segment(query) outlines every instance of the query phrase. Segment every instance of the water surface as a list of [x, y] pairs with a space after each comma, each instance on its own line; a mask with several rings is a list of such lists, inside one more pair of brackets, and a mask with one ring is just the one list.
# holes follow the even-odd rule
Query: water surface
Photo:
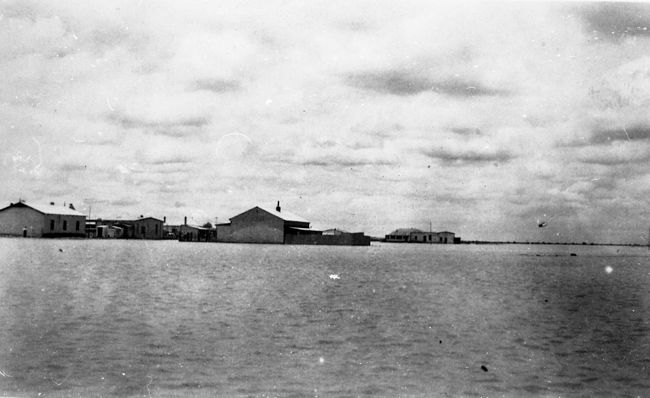
[[0, 247], [0, 394], [15, 396], [235, 396], [325, 397], [524, 396], [648, 396], [650, 389], [650, 255], [646, 248], [536, 245], [434, 245], [378, 244], [368, 247], [338, 247], [187, 243], [166, 241], [41, 240], [1, 238]]

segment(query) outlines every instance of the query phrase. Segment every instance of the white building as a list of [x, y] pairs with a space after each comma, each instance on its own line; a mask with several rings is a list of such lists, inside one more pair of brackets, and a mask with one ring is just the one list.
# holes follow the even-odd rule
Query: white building
[[50, 205], [40, 205], [19, 201], [4, 208], [0, 209], [0, 235], [31, 237], [85, 237], [85, 226], [86, 216], [82, 213], [76, 211], [72, 205], [65, 207], [61, 205], [57, 206], [52, 202]]

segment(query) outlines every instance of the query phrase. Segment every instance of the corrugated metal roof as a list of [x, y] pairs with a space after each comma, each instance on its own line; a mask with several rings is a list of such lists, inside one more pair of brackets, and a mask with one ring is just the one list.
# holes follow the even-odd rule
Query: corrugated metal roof
[[283, 211], [279, 212], [274, 208], [269, 208], [261, 206], [256, 206], [259, 208], [273, 215], [286, 221], [290, 221], [308, 223], [310, 222], [301, 217], [296, 215], [289, 212]]
[[[45, 214], [62, 215], [85, 216], [85, 214], [67, 207], [60, 206], [54, 205], [41, 204], [37, 204], [22, 202], [21, 204], [28, 207]], [[19, 204], [17, 203], [12, 205], [15, 206]]]
[[395, 230], [389, 234], [387, 235], [408, 235], [412, 232], [421, 233], [425, 232], [424, 231], [414, 228], [400, 228]]

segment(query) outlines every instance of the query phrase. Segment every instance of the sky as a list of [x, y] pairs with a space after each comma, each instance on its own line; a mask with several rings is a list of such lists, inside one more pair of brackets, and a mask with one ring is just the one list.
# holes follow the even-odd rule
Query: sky
[[55, 2], [1, 0], [0, 5], [0, 205], [18, 201], [69, 203], [94, 218], [166, 217], [169, 223], [222, 222], [256, 205], [273, 207], [280, 200], [282, 208], [310, 220], [315, 228], [335, 227], [380, 237], [402, 227], [452, 231], [466, 240], [647, 243], [650, 224], [650, 3], [357, 1], [101, 1], [75, 0]]

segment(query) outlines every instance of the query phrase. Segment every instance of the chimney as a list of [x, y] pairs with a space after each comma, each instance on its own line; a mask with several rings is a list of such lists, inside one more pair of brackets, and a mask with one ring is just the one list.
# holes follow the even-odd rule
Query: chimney
[[56, 204], [54, 202], [50, 202], [50, 205], [53, 206]]
[[167, 224], [166, 223], [166, 216], [164, 216], [163, 219], [163, 223]]
[[184, 225], [187, 225], [187, 218], [185, 215], [184, 220]]
[[72, 203], [70, 203], [69, 206], [70, 209], [75, 210], [76, 210]]
[[280, 202], [278, 200], [277, 204], [276, 209], [277, 212], [281, 212]]

